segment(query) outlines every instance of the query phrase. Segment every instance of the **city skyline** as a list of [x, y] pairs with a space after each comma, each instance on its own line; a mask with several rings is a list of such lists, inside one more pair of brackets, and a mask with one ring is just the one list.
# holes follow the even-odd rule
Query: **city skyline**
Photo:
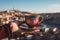
[[41, 13], [54, 12], [60, 12], [60, 0], [0, 0], [0, 11], [8, 10], [12, 10], [14, 8], [16, 10], [26, 11], [30, 12]]

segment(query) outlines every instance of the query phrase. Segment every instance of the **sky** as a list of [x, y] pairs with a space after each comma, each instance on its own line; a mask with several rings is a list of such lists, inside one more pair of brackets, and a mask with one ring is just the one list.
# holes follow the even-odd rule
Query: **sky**
[[36, 13], [42, 13], [55, 12], [60, 12], [60, 0], [0, 0], [0, 11], [8, 10], [12, 10], [14, 7], [15, 10], [26, 11]]

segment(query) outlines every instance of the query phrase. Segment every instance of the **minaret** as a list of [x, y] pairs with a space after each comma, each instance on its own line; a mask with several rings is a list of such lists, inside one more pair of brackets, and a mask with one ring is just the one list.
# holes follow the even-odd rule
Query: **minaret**
[[13, 9], [14, 11], [14, 8]]

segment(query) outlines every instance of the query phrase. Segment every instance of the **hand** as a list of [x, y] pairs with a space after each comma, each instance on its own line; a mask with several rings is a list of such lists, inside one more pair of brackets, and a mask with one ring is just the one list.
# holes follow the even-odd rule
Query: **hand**
[[21, 35], [25, 34], [25, 32], [21, 32]]
[[34, 32], [39, 32], [41, 30], [34, 30]]

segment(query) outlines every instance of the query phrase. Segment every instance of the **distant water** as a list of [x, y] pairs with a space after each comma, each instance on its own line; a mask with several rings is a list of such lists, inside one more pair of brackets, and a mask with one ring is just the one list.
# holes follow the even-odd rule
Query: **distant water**
[[54, 24], [56, 25], [44, 23], [46, 26], [50, 28], [51, 27], [57, 27], [58, 29], [59, 31], [60, 29], [60, 25], [56, 24], [58, 25]]

